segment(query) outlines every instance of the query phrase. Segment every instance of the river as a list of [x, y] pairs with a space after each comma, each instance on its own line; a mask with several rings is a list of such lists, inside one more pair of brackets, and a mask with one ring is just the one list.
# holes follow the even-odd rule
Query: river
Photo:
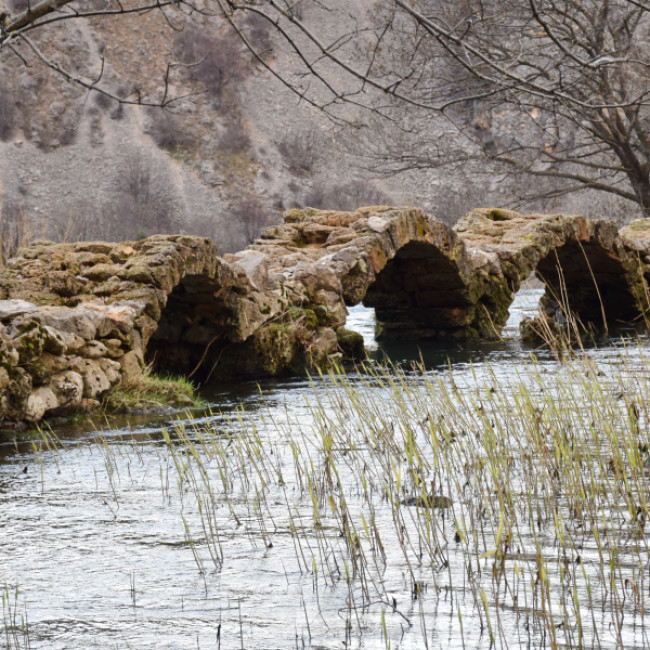
[[[646, 340], [627, 345], [618, 339], [587, 351], [589, 362], [560, 363], [552, 353], [523, 347], [516, 335], [519, 319], [535, 308], [541, 291], [520, 291], [501, 343], [453, 346], [378, 346], [373, 339], [373, 312], [352, 308], [347, 327], [361, 332], [374, 356], [366, 372], [212, 387], [203, 394], [210, 408], [172, 416], [59, 426], [30, 442], [0, 446], [0, 587], [3, 591], [3, 641], [7, 647], [62, 649], [119, 648], [369, 648], [607, 647], [648, 648], [646, 613], [650, 556], [645, 528], [648, 451]], [[431, 487], [438, 501], [420, 506]], [[380, 368], [387, 352], [395, 365], [386, 371]]]

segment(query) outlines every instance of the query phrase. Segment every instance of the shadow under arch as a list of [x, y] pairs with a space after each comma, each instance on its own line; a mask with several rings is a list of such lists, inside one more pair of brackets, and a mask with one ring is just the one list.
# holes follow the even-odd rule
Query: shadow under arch
[[466, 338], [475, 317], [476, 306], [470, 299], [468, 286], [461, 276], [457, 264], [434, 244], [423, 241], [411, 241], [398, 250], [393, 258], [389, 260], [368, 288], [362, 302], [365, 307], [374, 307], [377, 321], [376, 340], [427, 340], [449, 338]]
[[542, 309], [552, 315], [556, 310], [569, 311], [577, 316], [584, 325], [591, 324], [597, 327], [606, 329], [630, 322], [639, 316], [639, 303], [623, 260], [597, 242], [582, 242], [578, 240], [569, 240], [561, 246], [553, 249], [537, 263], [535, 274], [547, 287], [541, 303]]
[[220, 348], [232, 338], [233, 323], [236, 319], [236, 311], [227, 287], [223, 285], [223, 278], [216, 278], [205, 275], [187, 275], [181, 279], [169, 295], [158, 321], [158, 327], [152, 335], [147, 346], [145, 360], [158, 373], [184, 376], [201, 380], [206, 371], [204, 364], [208, 359], [219, 353]]

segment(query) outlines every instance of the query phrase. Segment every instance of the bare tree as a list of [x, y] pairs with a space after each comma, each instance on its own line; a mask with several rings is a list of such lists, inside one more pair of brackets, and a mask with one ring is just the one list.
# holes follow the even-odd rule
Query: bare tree
[[[636, 202], [644, 213], [650, 216], [650, 0], [455, 0], [378, 0], [359, 15], [359, 9], [338, 9], [339, 34], [326, 42], [320, 20], [333, 12], [320, 0], [214, 0], [209, 12], [218, 14], [264, 67], [302, 99], [339, 120], [351, 120], [351, 113], [338, 110], [343, 105], [360, 107], [389, 120], [405, 133], [413, 135], [417, 147], [385, 147], [373, 137], [366, 138], [387, 173], [481, 160], [493, 171], [510, 169], [544, 180], [534, 186], [549, 197], [587, 189], [597, 189]], [[125, 98], [104, 85], [104, 62], [101, 58], [92, 74], [65, 67], [40, 44], [38, 33], [63, 20], [84, 20], [128, 15], [134, 19], [148, 11], [160, 12], [171, 29], [180, 29], [186, 15], [200, 11], [187, 0], [109, 0], [100, 10], [76, 0], [29, 0], [11, 5], [17, 8], [0, 15], [0, 67], [6, 53], [37, 61], [79, 86], [100, 92], [119, 101], [164, 106], [176, 99], [169, 96], [169, 78], [176, 66], [190, 64], [169, 59], [161, 73], [165, 83], [159, 95], [148, 97], [136, 92]], [[268, 57], [268, 37], [264, 21], [275, 34], [275, 41], [295, 56], [284, 67]], [[431, 131], [442, 132], [444, 140], [429, 137]], [[219, 88], [219, 75], [213, 81]]]
[[[239, 16], [253, 12], [266, 18], [296, 56], [290, 70], [268, 69], [304, 100], [340, 119], [337, 107], [343, 103], [360, 106], [395, 123], [397, 127], [415, 135], [421, 146], [413, 151], [398, 150], [378, 152], [387, 172], [462, 163], [470, 159], [482, 160], [494, 170], [516, 170], [544, 180], [535, 184], [548, 197], [588, 189], [601, 190], [635, 202], [646, 215], [650, 215], [650, 6], [649, 0], [583, 0], [579, 2], [544, 0], [377, 0], [365, 25], [346, 31], [345, 19], [335, 41], [324, 42], [317, 22], [319, 2], [313, 1], [314, 22], [300, 21], [283, 0], [217, 0], [220, 10], [253, 53], [257, 47], [239, 27]], [[456, 140], [451, 152], [445, 143], [426, 137], [429, 122], [442, 129], [447, 142]]]
[[231, 209], [231, 214], [233, 219], [239, 226], [245, 240], [246, 245], [253, 243], [260, 233], [262, 229], [268, 225], [270, 220], [268, 213], [265, 208], [259, 201], [251, 197], [243, 199]]
[[53, 54], [40, 37], [41, 33], [46, 33], [49, 27], [66, 20], [113, 19], [118, 16], [127, 16], [133, 19], [153, 11], [160, 12], [169, 27], [177, 32], [182, 29], [184, 15], [196, 12], [196, 8], [187, 0], [135, 0], [124, 3], [120, 0], [107, 0], [98, 8], [81, 0], [14, 0], [9, 11], [0, 7], [0, 72], [7, 57], [14, 56], [26, 65], [39, 64], [49, 68], [53, 73], [82, 88], [102, 94], [123, 104], [133, 104], [164, 107], [180, 99], [169, 95], [170, 76], [174, 68], [182, 64], [169, 59], [161, 73], [164, 84], [163, 91], [152, 97], [145, 96], [137, 88], [126, 94], [115, 93], [104, 78], [105, 62], [103, 50], [93, 67], [90, 61], [62, 61], [60, 56]]
[[172, 180], [163, 168], [156, 166], [142, 154], [136, 151], [129, 151], [124, 157], [121, 165], [113, 179], [113, 194], [109, 203], [104, 206], [101, 223], [93, 225], [93, 231], [100, 231], [103, 238], [111, 240], [120, 240], [128, 238], [140, 239], [156, 233], [172, 233], [177, 231], [180, 214], [179, 200]]

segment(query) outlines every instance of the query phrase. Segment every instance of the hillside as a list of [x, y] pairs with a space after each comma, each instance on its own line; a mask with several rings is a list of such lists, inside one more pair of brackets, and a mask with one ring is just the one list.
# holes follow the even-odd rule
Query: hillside
[[[509, 179], [491, 176], [474, 161], [439, 170], [409, 170], [397, 176], [383, 176], [367, 153], [369, 140], [375, 150], [410, 146], [401, 124], [377, 120], [349, 105], [338, 110], [338, 122], [300, 99], [263, 68], [217, 16], [199, 13], [210, 6], [204, 1], [191, 16], [178, 11], [169, 22], [158, 10], [141, 15], [58, 22], [34, 36], [43, 53], [89, 78], [102, 76], [102, 83], [119, 96], [151, 98], [182, 97], [164, 110], [122, 105], [98, 93], [84, 91], [42, 65], [23, 47], [17, 56], [6, 49], [0, 52], [0, 235], [7, 250], [25, 238], [126, 240], [140, 238], [158, 232], [209, 235], [223, 252], [240, 249], [255, 237], [262, 226], [278, 221], [283, 210], [297, 206], [348, 209], [364, 204], [418, 205], [450, 223], [477, 205], [513, 205], [522, 191]], [[335, 37], [342, 25], [364, 26], [364, 3], [338, 0], [326, 4], [301, 2], [294, 6], [305, 23], [316, 27], [325, 39]], [[268, 66], [289, 75], [292, 69], [291, 48], [265, 21], [252, 17], [244, 23], [245, 33], [258, 45]], [[636, 215], [626, 202], [586, 194], [526, 207], [587, 213], [591, 216]], [[426, 128], [436, 137], [445, 140], [445, 122], [432, 119]], [[102, 0], [82, 0], [85, 11], [104, 7]], [[166, 88], [165, 70], [172, 64]]]

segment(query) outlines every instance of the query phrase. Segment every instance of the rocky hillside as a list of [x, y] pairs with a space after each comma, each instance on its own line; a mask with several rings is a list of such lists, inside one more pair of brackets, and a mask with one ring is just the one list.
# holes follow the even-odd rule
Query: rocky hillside
[[[164, 96], [180, 98], [165, 109], [124, 106], [99, 93], [85, 91], [44, 66], [25, 48], [0, 50], [0, 229], [5, 254], [26, 239], [80, 240], [84, 239], [129, 240], [157, 233], [181, 233], [213, 237], [221, 252], [238, 250], [251, 242], [263, 226], [279, 221], [282, 210], [308, 205], [320, 208], [349, 209], [365, 204], [417, 205], [451, 223], [471, 207], [482, 204], [507, 205], [514, 196], [513, 188], [501, 179], [480, 176], [480, 169], [410, 171], [393, 178], [381, 178], [363, 156], [368, 137], [357, 138], [359, 115], [346, 106], [344, 116], [353, 126], [337, 123], [299, 99], [257, 62], [222, 20], [206, 13], [208, 2], [199, 2], [193, 16], [177, 11], [169, 21], [161, 12], [55, 23], [33, 37], [41, 51], [58, 64], [88, 78], [97, 78], [116, 95], [155, 102]], [[336, 33], [342, 23], [363, 22], [366, 5], [338, 0], [327, 5], [300, 2], [293, 5], [304, 21], [316, 26], [325, 38]], [[264, 20], [252, 16], [242, 25], [246, 35], [258, 45], [266, 64], [281, 71], [291, 70], [290, 49]], [[583, 211], [610, 218], [621, 206], [587, 197], [577, 202], [563, 198], [563, 211]], [[375, 124], [370, 136], [382, 147], [399, 144], [403, 131], [390, 123]], [[80, 10], [101, 10], [104, 0], [79, 0]], [[12, 10], [21, 9], [25, 0], [13, 0]], [[430, 125], [444, 137], [444, 123]]]

